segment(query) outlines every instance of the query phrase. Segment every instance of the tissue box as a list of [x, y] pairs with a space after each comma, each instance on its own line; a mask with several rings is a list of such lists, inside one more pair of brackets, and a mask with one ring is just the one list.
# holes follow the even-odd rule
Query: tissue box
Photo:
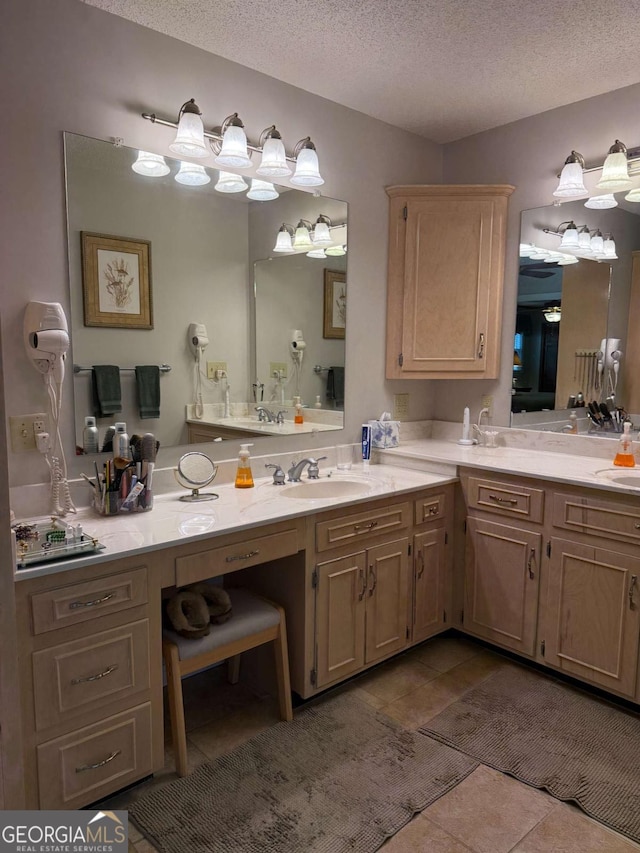
[[390, 448], [399, 446], [400, 440], [400, 422], [392, 420], [369, 420], [372, 430], [372, 447], [381, 449], [384, 448]]

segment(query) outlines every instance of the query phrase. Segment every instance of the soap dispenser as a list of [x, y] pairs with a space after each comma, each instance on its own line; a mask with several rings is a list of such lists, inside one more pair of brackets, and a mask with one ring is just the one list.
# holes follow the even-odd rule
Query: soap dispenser
[[255, 487], [250, 464], [250, 456], [249, 447], [254, 446], [251, 444], [241, 444], [238, 460], [238, 464], [235, 482], [235, 488], [250, 488]]
[[304, 421], [302, 411], [301, 400], [299, 396], [294, 396], [294, 405], [295, 409], [294, 422], [296, 424], [302, 424]]
[[617, 466], [626, 467], [635, 467], [635, 460], [632, 448], [632, 440], [630, 434], [631, 423], [627, 421], [623, 425], [623, 433], [618, 442], [618, 450], [614, 459], [613, 464]]

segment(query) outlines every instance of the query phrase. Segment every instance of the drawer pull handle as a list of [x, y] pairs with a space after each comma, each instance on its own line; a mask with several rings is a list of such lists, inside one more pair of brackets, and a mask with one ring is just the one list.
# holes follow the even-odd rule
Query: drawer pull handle
[[361, 588], [358, 597], [358, 601], [362, 601], [364, 597], [366, 590], [366, 586], [365, 571], [362, 567], [359, 571], [360, 580], [361, 584]]
[[417, 579], [421, 578], [424, 572], [425, 565], [424, 558], [424, 554], [421, 549], [418, 553], [418, 559], [419, 569], [417, 575]]
[[370, 522], [361, 524], [355, 524], [353, 528], [355, 532], [356, 531], [365, 531], [370, 530], [377, 526], [378, 522], [379, 521], [375, 520]]
[[111, 592], [100, 598], [85, 602], [79, 601], [71, 602], [69, 605], [69, 609], [77, 609], [79, 608], [96, 606], [110, 600], [115, 596], [115, 592]]
[[245, 554], [234, 556], [226, 556], [226, 562], [228, 563], [239, 560], [244, 560], [249, 559], [260, 554], [259, 549], [255, 549]]
[[116, 664], [110, 666], [105, 670], [99, 673], [90, 676], [71, 679], [71, 685], [77, 685], [83, 683], [87, 683], [96, 681], [101, 679], [107, 676], [113, 672], [118, 669], [118, 665]]
[[634, 589], [637, 583], [637, 575], [632, 575], [631, 580], [628, 596], [629, 596], [629, 605], [631, 610], [635, 609], [634, 594]]
[[489, 494], [488, 496], [490, 500], [500, 503], [512, 505], [517, 505], [518, 500], [514, 498], [504, 498], [493, 494]]
[[635, 523], [634, 525], [635, 529], [636, 529], [640, 530], [640, 523]]
[[428, 513], [430, 515], [435, 515], [437, 514], [439, 510], [439, 506], [436, 504], [429, 506]]
[[478, 356], [479, 359], [482, 359], [484, 355], [485, 341], [485, 337], [484, 333], [480, 333], [479, 337]]
[[372, 596], [376, 588], [377, 584], [377, 578], [376, 573], [372, 564], [369, 568], [369, 572], [373, 580], [372, 586], [369, 590], [369, 596]]
[[527, 567], [528, 573], [530, 579], [534, 579], [535, 576], [532, 568], [536, 553], [535, 548], [531, 548], [528, 560]]
[[104, 760], [94, 764], [88, 765], [83, 765], [79, 767], [76, 767], [75, 772], [78, 773], [83, 772], [88, 770], [92, 770], [100, 768], [106, 765], [115, 759], [119, 755], [121, 754], [121, 750], [115, 750]]

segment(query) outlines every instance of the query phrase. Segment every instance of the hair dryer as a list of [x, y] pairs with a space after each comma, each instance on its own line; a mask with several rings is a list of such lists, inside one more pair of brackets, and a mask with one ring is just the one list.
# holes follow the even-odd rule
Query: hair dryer
[[51, 374], [57, 383], [61, 383], [64, 377], [64, 363], [70, 342], [69, 338], [67, 321], [62, 306], [58, 303], [32, 302], [28, 303], [25, 312], [23, 330], [25, 347], [28, 355], [36, 369], [43, 375]]

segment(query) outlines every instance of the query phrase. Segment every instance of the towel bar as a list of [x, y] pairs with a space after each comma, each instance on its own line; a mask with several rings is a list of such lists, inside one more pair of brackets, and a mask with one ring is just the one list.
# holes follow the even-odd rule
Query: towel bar
[[[87, 367], [74, 364], [73, 367], [73, 373], [76, 374], [82, 372], [88, 371], [92, 371], [94, 369], [91, 367]], [[160, 373], [167, 373], [172, 370], [171, 366], [167, 364], [160, 364], [159, 369]], [[135, 367], [120, 367], [120, 372], [131, 372], [135, 371]]]

